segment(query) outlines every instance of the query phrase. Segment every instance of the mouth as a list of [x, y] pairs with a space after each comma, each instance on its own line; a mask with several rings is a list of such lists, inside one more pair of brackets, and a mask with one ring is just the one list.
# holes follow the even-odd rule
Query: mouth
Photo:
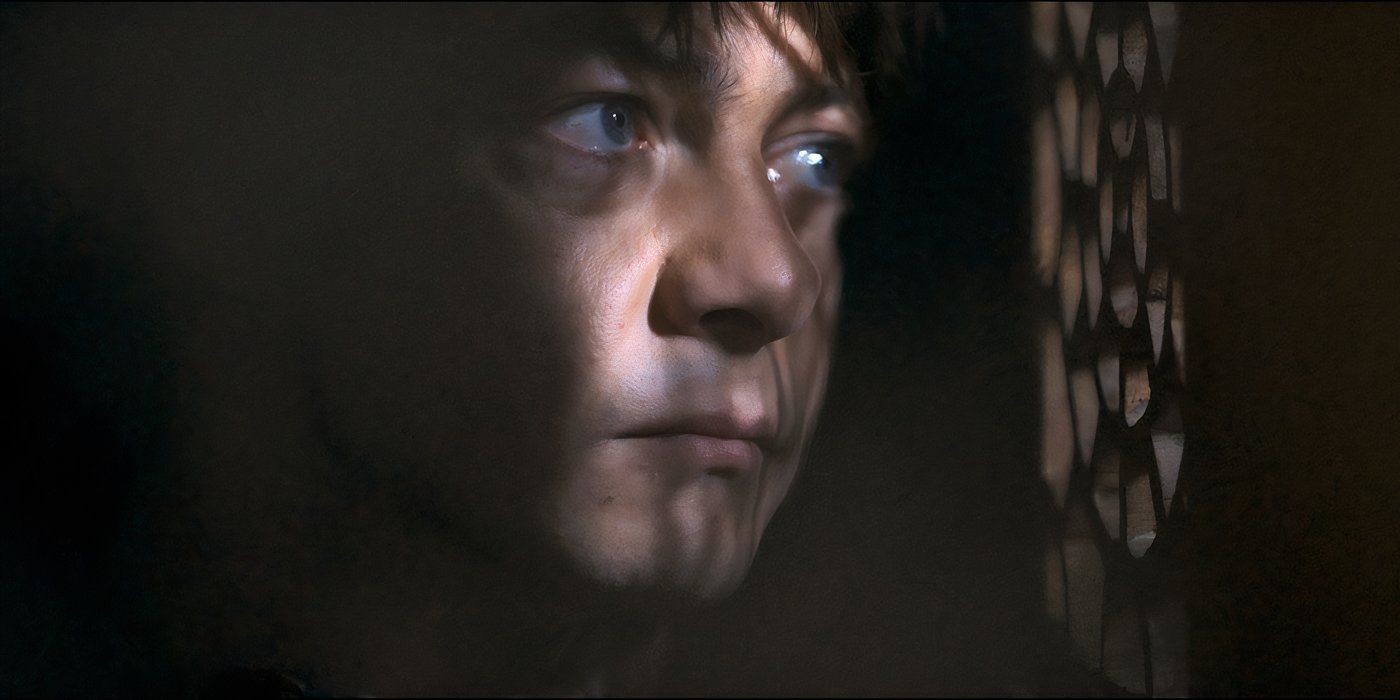
[[619, 435], [619, 439], [652, 441], [669, 459], [701, 469], [705, 474], [726, 479], [735, 479], [758, 470], [768, 454], [772, 452], [776, 437], [776, 422], [764, 416], [754, 420], [742, 420], [730, 414], [716, 414], [712, 413], [687, 416], [676, 419], [659, 421]]

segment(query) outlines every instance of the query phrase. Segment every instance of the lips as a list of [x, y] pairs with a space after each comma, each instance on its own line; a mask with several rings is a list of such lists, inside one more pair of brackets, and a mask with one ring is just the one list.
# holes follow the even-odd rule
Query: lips
[[758, 469], [767, 453], [771, 452], [776, 435], [775, 422], [765, 417], [749, 420], [743, 420], [731, 414], [717, 413], [706, 413], [659, 421], [626, 432], [618, 438], [633, 440], [647, 440], [676, 460], [692, 463], [713, 475], [731, 477]]

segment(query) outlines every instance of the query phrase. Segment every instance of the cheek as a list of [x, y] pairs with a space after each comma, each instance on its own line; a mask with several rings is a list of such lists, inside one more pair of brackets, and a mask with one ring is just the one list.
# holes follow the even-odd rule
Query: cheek
[[655, 164], [647, 152], [635, 151], [609, 159], [587, 155], [543, 137], [537, 137], [493, 153], [493, 159], [483, 171], [493, 173], [496, 181], [490, 185], [509, 192], [511, 197], [529, 202], [531, 206], [577, 219], [609, 219], [619, 212], [633, 207], [645, 198], [655, 175]]
[[648, 355], [646, 344], [651, 334], [647, 317], [664, 256], [656, 236], [638, 233], [647, 229], [644, 215], [635, 214], [589, 223], [589, 228], [595, 230], [578, 238], [570, 262], [570, 294], [576, 299], [580, 313], [588, 318], [589, 343], [601, 353], [600, 358], [631, 361]]
[[578, 339], [581, 392], [578, 402], [565, 408], [576, 430], [571, 444], [585, 444], [600, 437], [596, 432], [599, 425], [615, 424], [613, 413], [618, 402], [633, 404], [645, 397], [644, 387], [637, 387], [635, 377], [654, 375], [661, 357], [657, 339], [647, 321], [653, 293], [664, 258], [658, 239], [650, 233], [644, 213], [632, 212], [604, 220], [581, 222], [572, 234], [574, 242], [562, 273], [567, 298], [581, 331]]
[[[512, 246], [537, 272], [529, 280], [535, 298], [548, 300], [548, 314], [509, 313], [497, 326], [482, 328], [485, 338], [501, 338], [508, 327], [551, 323], [550, 344], [535, 347], [512, 346], [489, 340], [485, 343], [508, 354], [501, 366], [519, 365], [523, 371], [503, 373], [502, 379], [534, 386], [544, 378], [554, 386], [549, 399], [530, 406], [536, 422], [550, 428], [522, 437], [527, 444], [538, 444], [554, 456], [535, 480], [523, 481], [507, 507], [522, 513], [527, 502], [532, 522], [546, 538], [560, 538], [577, 559], [582, 545], [596, 546], [593, 558], [581, 557], [600, 569], [594, 573], [614, 581], [655, 555], [659, 528], [653, 517], [657, 487], [641, 475], [598, 469], [591, 451], [607, 425], [616, 425], [616, 396], [629, 391], [629, 379], [656, 356], [645, 317], [660, 262], [657, 242], [648, 232], [644, 215], [636, 210], [589, 217], [532, 202], [518, 190], [497, 192], [507, 230], [520, 239]], [[507, 299], [498, 299], [496, 305], [510, 306]], [[540, 399], [541, 392], [533, 392], [527, 399]]]
[[636, 347], [645, 326], [648, 305], [662, 258], [656, 217], [651, 213], [652, 166], [646, 158], [632, 158], [610, 164], [537, 139], [498, 154], [479, 185], [508, 210], [525, 236], [548, 250], [541, 261], [547, 266], [553, 295], [560, 300], [560, 310], [576, 334], [573, 344], [581, 378], [586, 381], [608, 372], [607, 361], [645, 356], [644, 348]]

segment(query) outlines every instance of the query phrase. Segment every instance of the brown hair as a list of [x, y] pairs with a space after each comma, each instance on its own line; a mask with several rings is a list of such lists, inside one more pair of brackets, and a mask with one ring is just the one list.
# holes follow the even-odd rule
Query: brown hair
[[[780, 20], [791, 22], [809, 34], [818, 48], [824, 67], [833, 78], [846, 82], [858, 82], [879, 93], [899, 86], [907, 76], [917, 68], [917, 56], [922, 44], [924, 31], [937, 8], [927, 3], [789, 2], [778, 2], [773, 4]], [[667, 4], [662, 33], [674, 37], [683, 54], [691, 49], [697, 23], [708, 20], [716, 33], [750, 20], [756, 3], [718, 2], [700, 3], [672, 2]], [[843, 68], [849, 66], [855, 75], [844, 75]]]

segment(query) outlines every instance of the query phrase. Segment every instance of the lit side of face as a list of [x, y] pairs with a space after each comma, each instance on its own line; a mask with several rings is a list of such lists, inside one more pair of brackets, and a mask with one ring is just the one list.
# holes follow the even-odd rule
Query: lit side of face
[[864, 125], [847, 93], [827, 78], [810, 37], [763, 10], [719, 35], [700, 33], [692, 62], [679, 63], [668, 45], [585, 55], [551, 85], [532, 128], [481, 169], [508, 227], [540, 241], [539, 248], [579, 333], [569, 359], [578, 380], [561, 410], [562, 458], [535, 516], [581, 571], [607, 584], [629, 588], [663, 588], [711, 598], [733, 589], [746, 573], [764, 528], [791, 485], [823, 395], [841, 280], [834, 236], [843, 209], [842, 180], [859, 148]]

